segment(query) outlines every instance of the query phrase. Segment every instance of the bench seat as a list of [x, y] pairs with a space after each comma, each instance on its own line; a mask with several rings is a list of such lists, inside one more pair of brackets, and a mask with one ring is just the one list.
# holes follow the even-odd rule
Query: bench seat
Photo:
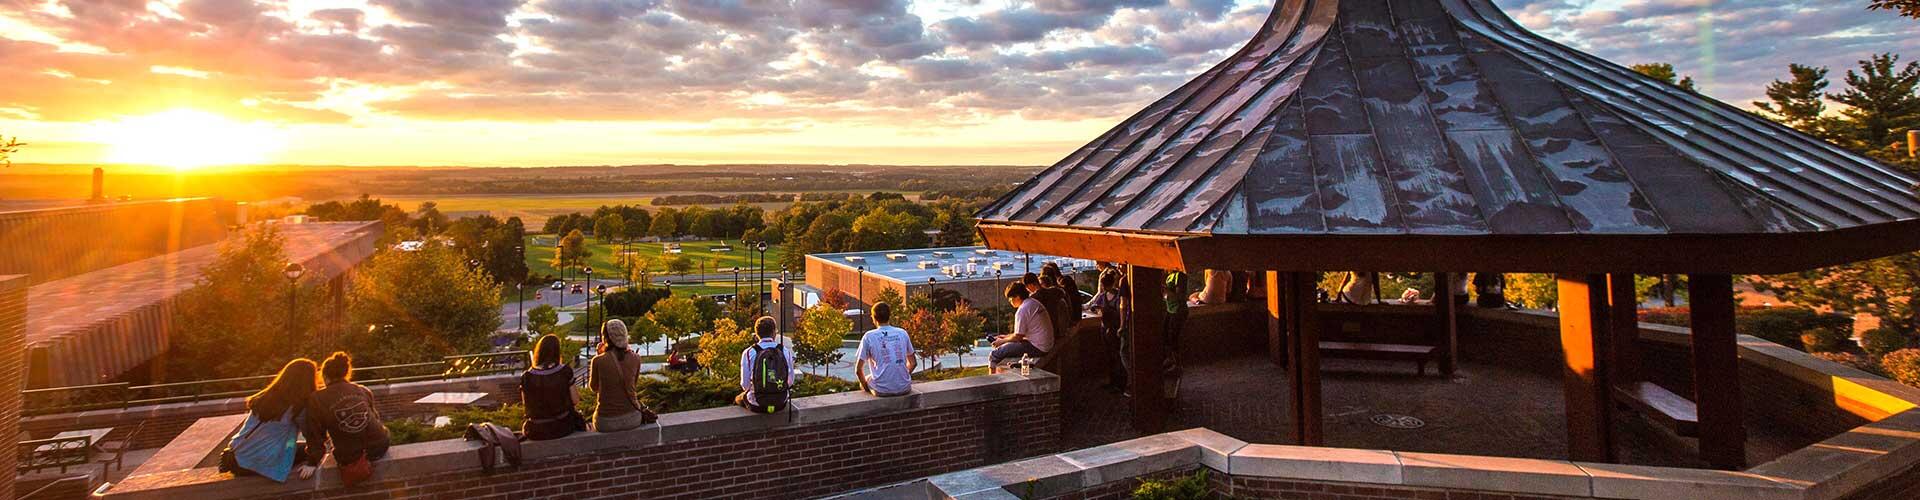
[[1345, 342], [1324, 341], [1319, 343], [1319, 349], [1322, 356], [1327, 357], [1389, 361], [1403, 360], [1414, 361], [1418, 364], [1418, 373], [1424, 376], [1426, 364], [1435, 359], [1439, 351], [1438, 346]]
[[1611, 391], [1615, 399], [1660, 424], [1670, 428], [1678, 435], [1684, 437], [1697, 437], [1698, 423], [1697, 408], [1693, 402], [1651, 382], [1641, 381], [1629, 384], [1613, 386]]

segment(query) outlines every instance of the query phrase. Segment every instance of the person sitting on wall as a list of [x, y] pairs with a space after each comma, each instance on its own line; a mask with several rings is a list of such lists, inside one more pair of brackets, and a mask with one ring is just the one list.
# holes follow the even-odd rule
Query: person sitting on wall
[[1028, 297], [1038, 302], [1049, 313], [1050, 333], [1060, 333], [1069, 332], [1072, 325], [1078, 321], [1078, 317], [1069, 317], [1070, 312], [1067, 295], [1057, 286], [1057, 282], [1051, 287], [1038, 275], [1034, 273], [1024, 273], [1021, 282], [1028, 292]]
[[532, 353], [533, 363], [520, 377], [520, 390], [527, 417], [520, 430], [530, 440], [556, 439], [586, 429], [586, 420], [577, 409], [578, 394], [573, 388], [574, 372], [571, 367], [561, 362], [561, 342], [557, 336], [549, 334], [541, 337], [534, 344]]
[[884, 301], [873, 306], [873, 317], [878, 326], [863, 335], [855, 355], [856, 377], [865, 392], [877, 396], [900, 396], [910, 392], [912, 371], [916, 368], [915, 351], [907, 332], [890, 324], [892, 306]]
[[612, 319], [603, 323], [600, 343], [597, 347], [597, 353], [590, 361], [588, 387], [597, 395], [592, 425], [594, 431], [604, 433], [634, 429], [656, 420], [657, 416], [637, 400], [636, 383], [642, 367], [641, 357], [630, 352], [627, 327], [622, 320]]
[[1015, 308], [1013, 333], [994, 337], [990, 343], [995, 347], [990, 356], [990, 365], [997, 369], [1002, 360], [1017, 359], [1023, 355], [1036, 358], [1043, 357], [1053, 346], [1054, 337], [1053, 318], [1041, 301], [1031, 297], [1029, 287], [1022, 283], [1009, 284], [1005, 292], [1009, 304]]
[[230, 441], [228, 449], [223, 452], [219, 470], [240, 476], [257, 475], [284, 483], [297, 464], [301, 478], [311, 477], [305, 448], [296, 446], [307, 420], [307, 403], [319, 386], [316, 363], [308, 359], [300, 358], [288, 362], [266, 388], [246, 398], [245, 402], [248, 413], [245, 423]]
[[[308, 466], [318, 467], [331, 440], [335, 464], [339, 464], [343, 482], [349, 485], [357, 484], [371, 476], [371, 461], [383, 458], [390, 444], [388, 432], [375, 406], [376, 400], [370, 389], [350, 381], [352, 372], [350, 356], [344, 352], [335, 352], [321, 364], [321, 373], [325, 381], [324, 388], [314, 393], [309, 400], [307, 427]], [[301, 479], [310, 478], [311, 468], [302, 468]]]
[[774, 413], [784, 410], [787, 406], [791, 388], [794, 383], [794, 356], [792, 351], [776, 338], [777, 329], [775, 321], [769, 316], [763, 316], [755, 321], [754, 329], [759, 341], [744, 350], [741, 355], [740, 384], [742, 391], [735, 399], [736, 405], [756, 413]]

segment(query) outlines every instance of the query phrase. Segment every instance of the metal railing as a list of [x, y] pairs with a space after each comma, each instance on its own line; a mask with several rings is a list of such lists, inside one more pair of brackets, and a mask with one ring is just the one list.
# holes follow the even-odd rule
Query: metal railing
[[[37, 415], [222, 399], [249, 395], [263, 388], [273, 379], [274, 375], [257, 376], [144, 385], [117, 383], [24, 390], [22, 394], [22, 415]], [[374, 385], [471, 377], [524, 371], [529, 363], [528, 351], [520, 350], [443, 357], [440, 361], [355, 368], [352, 379], [363, 385]]]
[[30, 473], [57, 467], [64, 474], [69, 467], [85, 466], [91, 462], [92, 437], [88, 436], [74, 436], [76, 437], [54, 438], [20, 441], [17, 445], [18, 459], [16, 465], [17, 473]]

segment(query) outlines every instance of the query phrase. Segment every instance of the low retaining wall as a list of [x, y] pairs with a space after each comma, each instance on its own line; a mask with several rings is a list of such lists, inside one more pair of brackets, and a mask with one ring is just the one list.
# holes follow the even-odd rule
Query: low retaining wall
[[855, 392], [796, 399], [791, 411], [762, 416], [731, 407], [664, 414], [658, 423], [630, 431], [604, 434], [587, 431], [556, 440], [524, 443], [524, 466], [487, 475], [479, 471], [474, 442], [447, 440], [397, 446], [377, 466], [373, 482], [351, 488], [342, 486], [330, 461], [313, 480], [278, 483], [257, 477], [237, 478], [204, 466], [184, 467], [225, 439], [198, 438], [196, 443], [175, 442], [161, 453], [185, 453], [170, 470], [143, 469], [97, 496], [116, 499], [183, 498], [210, 500], [245, 498], [579, 498], [612, 496], [644, 498], [814, 497], [1056, 451], [1060, 432], [1059, 377], [1038, 371], [1029, 378], [1010, 373], [919, 384], [908, 397], [878, 398]]
[[[203, 418], [245, 413], [245, 399], [237, 397], [206, 401], [34, 416], [21, 419], [20, 428], [38, 438], [51, 437], [59, 432], [110, 427], [114, 429], [106, 439], [121, 440], [144, 424], [135, 440], [135, 449], [159, 447], [169, 442], [195, 422]], [[378, 410], [386, 418], [431, 413], [437, 408], [413, 404], [416, 399], [437, 392], [483, 392], [490, 395], [482, 403], [519, 402], [519, 377], [516, 373], [487, 376], [369, 386], [376, 396]]]

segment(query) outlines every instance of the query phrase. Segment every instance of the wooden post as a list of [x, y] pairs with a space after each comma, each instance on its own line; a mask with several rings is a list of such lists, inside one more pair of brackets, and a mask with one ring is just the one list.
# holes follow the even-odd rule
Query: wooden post
[[1283, 313], [1287, 303], [1284, 296], [1287, 288], [1282, 282], [1291, 278], [1291, 274], [1272, 271], [1266, 271], [1264, 287], [1266, 294], [1267, 316], [1267, 344], [1270, 360], [1277, 366], [1287, 366], [1287, 357], [1285, 325], [1287, 315]]
[[1595, 462], [1612, 462], [1614, 458], [1610, 425], [1612, 408], [1604, 363], [1607, 337], [1607, 296], [1604, 275], [1557, 275], [1558, 300], [1562, 347], [1565, 362], [1563, 371], [1569, 455], [1572, 460]]
[[1132, 311], [1131, 320], [1130, 380], [1132, 421], [1136, 430], [1146, 434], [1163, 432], [1166, 424], [1167, 405], [1162, 394], [1164, 364], [1166, 357], [1163, 327], [1167, 312], [1164, 296], [1165, 273], [1159, 269], [1129, 265], [1128, 285]]
[[1458, 291], [1453, 287], [1448, 273], [1434, 273], [1434, 282], [1437, 289], [1433, 299], [1436, 315], [1436, 327], [1435, 334], [1440, 351], [1439, 367], [1442, 374], [1449, 376], [1454, 374], [1458, 360], [1457, 335]]
[[1295, 443], [1305, 446], [1319, 446], [1323, 444], [1323, 410], [1322, 406], [1318, 336], [1317, 300], [1314, 291], [1317, 284], [1313, 273], [1294, 272], [1288, 281], [1288, 307], [1286, 311], [1290, 334], [1288, 371], [1290, 376]]
[[1692, 338], [1692, 363], [1694, 378], [1694, 397], [1699, 419], [1699, 445], [1702, 458], [1714, 468], [1733, 470], [1741, 469], [1745, 464], [1744, 446], [1746, 437], [1740, 387], [1737, 339], [1735, 328], [1735, 306], [1731, 276], [1718, 274], [1697, 274], [1689, 276]]
[[1637, 309], [1638, 303], [1633, 274], [1609, 274], [1608, 278], [1610, 338], [1607, 343], [1610, 350], [1608, 354], [1609, 382], [1614, 386], [1622, 387], [1643, 380], [1640, 372], [1638, 341], [1639, 335]]

